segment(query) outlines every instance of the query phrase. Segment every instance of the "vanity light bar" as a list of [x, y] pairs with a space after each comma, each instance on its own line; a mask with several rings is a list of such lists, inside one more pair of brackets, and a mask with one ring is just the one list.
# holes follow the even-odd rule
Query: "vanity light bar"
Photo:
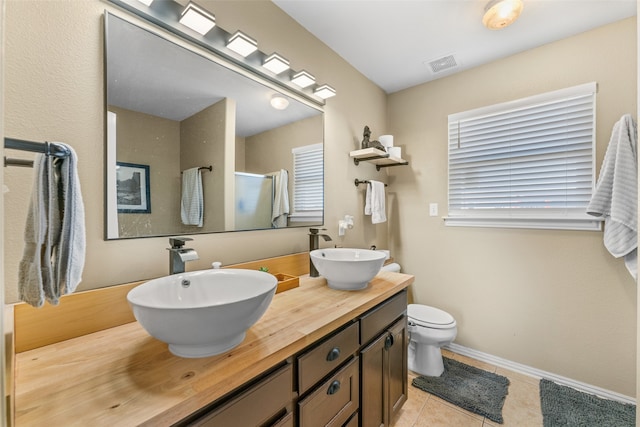
[[[319, 105], [323, 105], [325, 100], [336, 95], [336, 90], [327, 85], [316, 85], [316, 77], [304, 70], [297, 72], [285, 72], [291, 69], [289, 60], [275, 52], [269, 55], [259, 51], [257, 41], [239, 30], [232, 35], [221, 28], [211, 31], [216, 25], [215, 16], [204, 8], [189, 0], [163, 0], [159, 1], [149, 0], [106, 0], [121, 7], [150, 22], [159, 25], [174, 34], [188, 41], [205, 48], [219, 55], [223, 58], [252, 72], [261, 77], [277, 84]], [[193, 33], [185, 29], [186, 27], [205, 37], [194, 37]], [[255, 52], [251, 59], [243, 59]], [[227, 48], [237, 54], [230, 54]]]
[[207, 34], [215, 25], [215, 17], [204, 9], [190, 2], [183, 11], [179, 20], [180, 23], [203, 35]]
[[263, 63], [263, 67], [271, 71], [276, 74], [279, 74], [289, 69], [289, 61], [285, 58], [276, 53], [273, 53], [265, 59]]
[[336, 95], [336, 93], [335, 89], [330, 86], [326, 84], [324, 84], [315, 89], [314, 94], [319, 97], [323, 99], [326, 99], [332, 97]]
[[246, 57], [252, 53], [257, 50], [257, 41], [248, 36], [240, 31], [236, 31], [231, 37], [228, 42], [226, 46], [230, 49], [242, 56]]
[[316, 80], [314, 76], [307, 72], [303, 70], [293, 75], [291, 82], [300, 87], [305, 88], [315, 83]]

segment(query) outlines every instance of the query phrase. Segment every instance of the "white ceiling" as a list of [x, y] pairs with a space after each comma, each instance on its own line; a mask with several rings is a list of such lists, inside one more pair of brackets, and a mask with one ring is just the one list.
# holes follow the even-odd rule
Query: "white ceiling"
[[[486, 30], [481, 21], [487, 0], [271, 0], [278, 6], [362, 73], [388, 93], [394, 92], [564, 38], [619, 20], [636, 15], [636, 0], [524, 0], [524, 10], [519, 19], [509, 27], [496, 31]], [[434, 74], [427, 63], [453, 54], [457, 67]]]

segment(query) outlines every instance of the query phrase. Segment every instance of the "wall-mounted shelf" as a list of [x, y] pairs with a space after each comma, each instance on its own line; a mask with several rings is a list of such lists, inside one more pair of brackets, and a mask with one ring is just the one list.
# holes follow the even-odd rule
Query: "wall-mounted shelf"
[[398, 166], [409, 165], [408, 161], [397, 157], [391, 157], [387, 152], [374, 148], [368, 148], [357, 150], [350, 152], [350, 157], [353, 158], [355, 165], [359, 165], [360, 161], [366, 161], [370, 163], [375, 164], [378, 171], [384, 167]]

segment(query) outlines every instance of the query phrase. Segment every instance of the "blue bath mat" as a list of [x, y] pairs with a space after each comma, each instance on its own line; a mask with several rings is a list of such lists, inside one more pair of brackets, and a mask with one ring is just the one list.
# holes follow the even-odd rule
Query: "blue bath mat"
[[509, 380], [505, 377], [476, 368], [448, 358], [443, 357], [444, 366], [445, 370], [441, 376], [437, 377], [419, 376], [412, 381], [412, 385], [447, 401], [468, 411], [484, 416], [493, 421], [501, 424], [503, 423], [502, 410], [508, 392]]

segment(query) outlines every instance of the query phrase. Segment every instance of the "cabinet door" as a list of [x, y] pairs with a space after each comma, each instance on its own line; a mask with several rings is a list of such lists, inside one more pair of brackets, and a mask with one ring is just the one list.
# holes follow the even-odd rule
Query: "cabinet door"
[[318, 387], [298, 404], [300, 420], [298, 424], [302, 427], [336, 427], [343, 426], [359, 408], [360, 397], [359, 392], [359, 360], [357, 356]]
[[407, 331], [406, 318], [404, 316], [385, 331], [368, 346], [361, 351], [361, 359], [362, 363], [361, 374], [362, 386], [361, 392], [362, 398], [361, 411], [362, 427], [373, 427], [390, 426], [393, 418], [407, 399], [408, 374], [407, 365]]
[[408, 343], [407, 330], [407, 321], [405, 316], [389, 328], [389, 333], [392, 338], [391, 343], [386, 350], [388, 365], [388, 418], [385, 419], [387, 425], [391, 425], [391, 421], [407, 399], [408, 387], [408, 362], [407, 347]]
[[379, 427], [385, 425], [384, 419], [385, 407], [385, 382], [384, 378], [385, 368], [385, 340], [389, 334], [383, 333], [369, 345], [361, 351], [361, 391], [362, 401], [360, 414], [362, 422], [362, 427]]

